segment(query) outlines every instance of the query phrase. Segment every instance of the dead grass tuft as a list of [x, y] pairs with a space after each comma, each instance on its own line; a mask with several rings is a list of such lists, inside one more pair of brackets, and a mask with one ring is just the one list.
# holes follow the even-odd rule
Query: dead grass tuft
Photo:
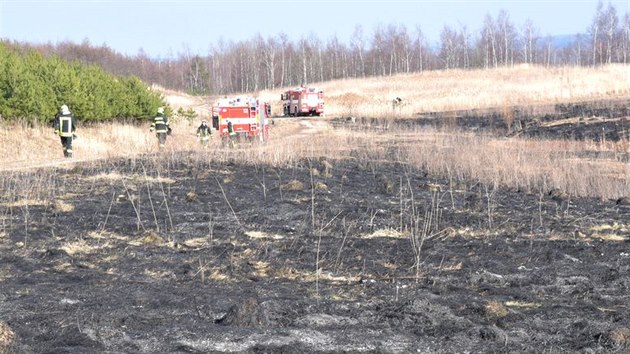
[[186, 246], [187, 247], [194, 248], [198, 248], [206, 246], [208, 243], [208, 238], [204, 237], [198, 237], [200, 238], [189, 239], [182, 242], [182, 244]]
[[67, 243], [59, 249], [61, 249], [69, 255], [85, 254], [89, 254], [95, 251], [98, 247], [91, 245], [84, 240], [79, 240]]
[[499, 318], [507, 316], [509, 312], [506, 306], [502, 303], [498, 301], [492, 300], [494, 301], [490, 301], [484, 305], [484, 312], [487, 317], [494, 318]]
[[152, 183], [156, 183], [171, 184], [175, 183], [176, 181], [170, 178], [160, 177], [156, 177], [134, 174], [127, 174], [123, 175], [117, 172], [110, 172], [106, 173], [102, 173], [92, 176], [87, 177], [87, 180], [93, 181], [94, 180], [120, 181], [124, 180], [122, 179], [136, 181], [140, 180], [144, 182]]
[[543, 304], [534, 302], [514, 301], [508, 301], [504, 303], [507, 307], [524, 308], [539, 308]]
[[6, 354], [11, 353], [12, 348], [14, 344], [15, 338], [15, 334], [8, 324], [4, 321], [0, 321], [0, 354]]
[[281, 268], [272, 272], [272, 277], [293, 280], [297, 280], [309, 282], [324, 281], [334, 284], [348, 284], [360, 282], [361, 278], [360, 276], [346, 275], [335, 275], [329, 272], [311, 272], [301, 271], [294, 268]]
[[364, 235], [363, 238], [369, 239], [376, 238], [407, 238], [409, 235], [406, 233], [393, 229], [378, 229], [369, 234]]
[[321, 162], [321, 174], [325, 177], [331, 177], [332, 175], [333, 165], [328, 161], [324, 159]]
[[269, 262], [260, 261], [256, 261], [250, 263], [252, 267], [253, 267], [255, 271], [255, 275], [261, 277], [267, 277], [270, 269], [269, 268]]
[[461, 261], [456, 263], [443, 265], [443, 266], [439, 268], [442, 271], [457, 271], [463, 269], [463, 261], [462, 263]]
[[141, 245], [153, 245], [157, 246], [162, 245], [166, 242], [165, 241], [161, 236], [156, 233], [152, 231], [147, 231], [139, 241], [137, 242]]
[[272, 234], [260, 231], [246, 231], [245, 234], [246, 235], [251, 238], [256, 239], [266, 239], [279, 240], [284, 238], [284, 236], [276, 234]]
[[68, 203], [62, 200], [56, 199], [53, 203], [52, 208], [53, 212], [58, 213], [66, 213], [71, 212], [75, 209], [74, 205]]
[[1, 205], [9, 208], [14, 207], [14, 208], [37, 206], [43, 206], [48, 205], [48, 202], [38, 199], [21, 199], [14, 201], [0, 204]]
[[229, 276], [225, 274], [221, 271], [222, 270], [217, 268], [213, 270], [209, 278], [215, 281], [225, 281], [229, 280]]
[[304, 183], [298, 180], [292, 180], [287, 183], [288, 184], [283, 185], [283, 189], [285, 190], [292, 191], [300, 191], [304, 190]]
[[186, 201], [189, 202], [196, 202], [198, 200], [198, 196], [197, 193], [191, 191], [186, 194]]
[[175, 274], [171, 271], [161, 270], [154, 270], [144, 269], [146, 270], [142, 273], [145, 275], [152, 278], [157, 279], [162, 279], [171, 277]]
[[624, 347], [628, 345], [630, 341], [630, 328], [626, 327], [619, 327], [614, 329], [609, 332], [608, 336], [612, 344], [616, 346], [622, 346]]
[[315, 190], [323, 191], [327, 191], [328, 190], [328, 186], [325, 184], [321, 182], [316, 182], [314, 186]]

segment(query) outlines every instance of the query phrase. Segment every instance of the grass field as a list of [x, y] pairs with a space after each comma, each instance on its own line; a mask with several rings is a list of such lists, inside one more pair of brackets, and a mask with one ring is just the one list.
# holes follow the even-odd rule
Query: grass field
[[[506, 106], [552, 104], [588, 100], [630, 97], [630, 65], [610, 65], [596, 68], [586, 67], [547, 67], [520, 65], [521, 66], [488, 70], [463, 70], [431, 71], [387, 77], [377, 77], [353, 80], [343, 80], [315, 84], [325, 92], [326, 111], [329, 116], [382, 117], [412, 117], [421, 112], [433, 112], [487, 108], [501, 108]], [[279, 104], [279, 92], [263, 91], [259, 95], [266, 100]], [[395, 110], [392, 109], [392, 100], [397, 97], [403, 98], [402, 105]]]
[[[306, 157], [321, 157], [338, 158], [352, 153], [382, 159], [385, 151], [397, 148], [400, 161], [436, 174], [460, 180], [467, 179], [530, 190], [563, 189], [572, 195], [615, 198], [630, 194], [628, 176], [630, 172], [626, 158], [630, 148], [628, 141], [579, 141], [519, 138], [507, 139], [484, 133], [480, 134], [453, 129], [412, 128], [370, 129], [357, 130], [351, 124], [334, 130], [328, 123], [331, 117], [361, 116], [386, 118], [414, 116], [414, 112], [495, 107], [506, 104], [533, 105], [596, 99], [614, 99], [630, 96], [630, 68], [618, 65], [597, 68], [546, 68], [525, 66], [492, 70], [463, 71], [459, 70], [431, 72], [386, 78], [373, 78], [320, 84], [326, 93], [327, 119], [320, 119], [317, 127], [301, 125], [295, 121], [279, 120], [271, 128], [271, 141], [264, 146], [242, 147], [247, 152], [242, 154], [223, 149], [216, 134], [209, 150], [200, 150], [194, 135], [197, 122], [173, 119], [174, 134], [169, 137], [166, 152], [196, 150], [205, 156], [221, 159], [234, 158], [250, 163], [292, 164]], [[148, 123], [139, 125], [109, 123], [91, 127], [80, 127], [75, 145], [75, 160], [133, 157], [156, 152], [156, 138], [148, 130]], [[0, 127], [0, 137], [4, 142], [0, 156], [0, 163], [5, 169], [64, 162], [58, 139], [48, 127], [32, 127], [25, 125], [5, 124]], [[392, 110], [390, 99], [394, 96], [404, 97], [402, 107]], [[275, 93], [262, 92], [259, 97], [271, 99]], [[178, 103], [186, 102], [171, 95], [171, 100]]]

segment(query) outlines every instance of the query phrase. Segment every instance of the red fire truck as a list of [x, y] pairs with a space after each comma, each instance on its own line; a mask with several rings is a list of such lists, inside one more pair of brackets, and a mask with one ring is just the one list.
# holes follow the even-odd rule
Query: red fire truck
[[283, 110], [285, 116], [319, 116], [324, 114], [324, 96], [323, 91], [310, 87], [309, 88], [303, 87], [298, 87], [298, 88], [287, 91], [281, 94], [281, 99], [283, 102]]
[[268, 119], [271, 113], [270, 105], [253, 98], [243, 99], [239, 98], [231, 99], [225, 98], [218, 101], [212, 105], [212, 109], [213, 127], [219, 131], [220, 137], [229, 137], [228, 126], [230, 122], [237, 138], [258, 139], [265, 142], [268, 138]]

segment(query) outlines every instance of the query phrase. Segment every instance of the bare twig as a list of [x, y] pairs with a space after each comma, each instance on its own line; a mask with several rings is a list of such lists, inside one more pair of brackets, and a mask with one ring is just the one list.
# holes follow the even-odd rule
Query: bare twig
[[223, 196], [235, 219], [240, 228], [242, 229], [244, 228], [242, 224], [240, 222], [235, 212], [230, 203], [222, 186], [217, 177], [215, 176], [214, 178], [219, 186]]

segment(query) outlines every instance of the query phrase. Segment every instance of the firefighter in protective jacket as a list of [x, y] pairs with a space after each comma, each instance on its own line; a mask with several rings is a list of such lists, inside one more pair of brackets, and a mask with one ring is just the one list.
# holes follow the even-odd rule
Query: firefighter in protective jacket
[[236, 141], [237, 135], [234, 129], [232, 122], [230, 120], [227, 125], [227, 130], [228, 136], [227, 138], [228, 146], [234, 148], [236, 145]]
[[206, 121], [202, 121], [200, 126], [199, 126], [197, 130], [197, 134], [198, 140], [204, 148], [207, 148], [208, 144], [211, 134], [211, 130]]
[[167, 135], [171, 133], [171, 128], [170, 128], [167, 116], [164, 113], [164, 107], [158, 108], [156, 117], [155, 117], [150, 129], [151, 132], [155, 131], [158, 139], [159, 147], [162, 148], [165, 146]]
[[60, 108], [60, 112], [56, 114], [53, 124], [55, 134], [59, 135], [61, 140], [65, 157], [68, 158], [72, 157], [73, 153], [72, 146], [73, 138], [76, 138], [76, 119], [71, 113], [67, 105], [63, 104]]

